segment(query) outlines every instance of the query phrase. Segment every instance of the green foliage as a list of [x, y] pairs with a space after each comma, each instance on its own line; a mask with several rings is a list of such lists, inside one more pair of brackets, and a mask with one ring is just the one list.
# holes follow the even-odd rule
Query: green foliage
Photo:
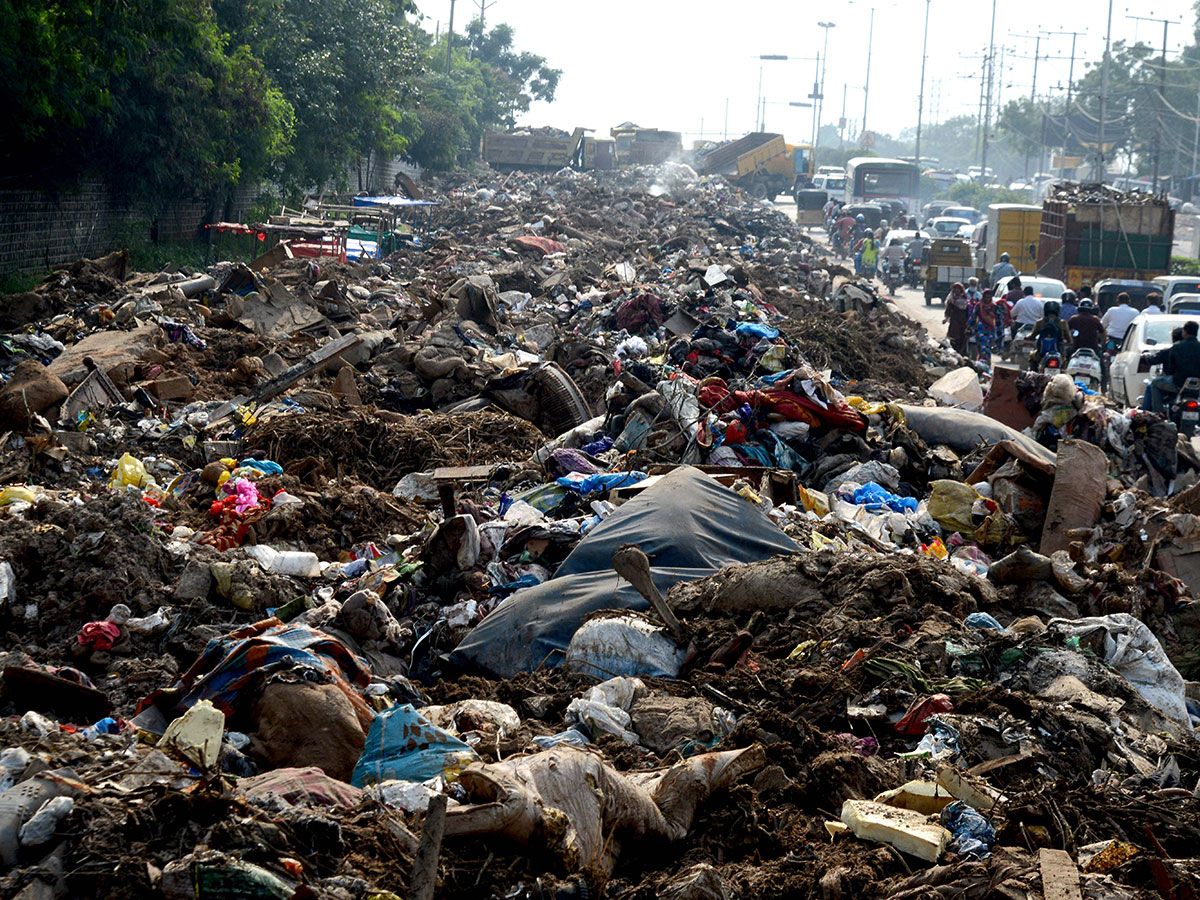
[[0, 163], [6, 173], [31, 176], [44, 185], [64, 185], [78, 175], [99, 175], [120, 192], [167, 200], [181, 195], [205, 197], [259, 172], [288, 151], [293, 110], [246, 47], [230, 46], [207, 3], [155, 0], [131, 4], [114, 0], [10, 0], [0, 8], [0, 78], [7, 87], [10, 107], [0, 142]]
[[950, 187], [946, 195], [957, 203], [983, 211], [992, 203], [1025, 203], [1030, 202], [1028, 196], [1021, 192], [1011, 190], [1004, 187], [982, 185], [974, 182], [959, 182]]
[[1200, 275], [1200, 260], [1188, 257], [1172, 256], [1170, 262], [1170, 275], [1196, 276]]
[[447, 37], [443, 35], [437, 42], [427, 42], [424, 53], [426, 71], [420, 79], [415, 113], [419, 122], [419, 133], [410, 150], [410, 155], [421, 164], [436, 169], [450, 168], [478, 150], [484, 131], [511, 128], [520, 113], [527, 111], [534, 100], [552, 102], [562, 72], [547, 66], [544, 58], [532, 53], [515, 51], [513, 47], [514, 30], [504, 23], [487, 32], [479, 18], [468, 24], [465, 34], [456, 36], [450, 60], [450, 73], [446, 74]]

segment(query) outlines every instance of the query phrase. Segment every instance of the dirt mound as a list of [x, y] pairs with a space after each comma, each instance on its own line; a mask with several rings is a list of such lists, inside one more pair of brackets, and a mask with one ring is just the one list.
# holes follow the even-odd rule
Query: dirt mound
[[440, 466], [479, 465], [528, 457], [546, 439], [536, 427], [526, 421], [506, 414], [488, 411], [462, 414], [422, 414], [385, 420], [364, 411], [349, 415], [307, 413], [303, 415], [273, 418], [250, 429], [246, 442], [289, 470], [310, 458], [331, 476], [350, 476], [380, 490], [390, 491], [403, 475]]

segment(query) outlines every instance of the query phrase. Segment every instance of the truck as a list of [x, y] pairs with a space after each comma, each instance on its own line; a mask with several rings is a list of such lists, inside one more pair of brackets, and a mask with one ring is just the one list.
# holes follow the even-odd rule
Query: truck
[[1033, 273], [1037, 267], [1037, 250], [1041, 225], [1042, 207], [1034, 205], [1009, 203], [995, 203], [989, 205], [986, 227], [986, 238], [979, 265], [988, 270], [999, 262], [1001, 254], [1008, 253], [1012, 265], [1021, 273]]
[[924, 285], [924, 297], [926, 306], [930, 305], [933, 299], [948, 295], [953, 284], [957, 282], [965, 285], [970, 277], [983, 278], [983, 269], [976, 267], [969, 243], [961, 238], [936, 238], [931, 241], [923, 261], [921, 275]]
[[1038, 244], [1037, 274], [1061, 280], [1074, 290], [1111, 278], [1146, 281], [1168, 274], [1174, 236], [1175, 214], [1164, 197], [1137, 192], [1122, 192], [1106, 185], [1061, 182], [1053, 186], [1043, 204]]
[[610, 129], [610, 136], [615, 142], [616, 164], [621, 165], [656, 165], [681, 157], [683, 151], [682, 133], [642, 127], [628, 122]]
[[781, 134], [756, 132], [716, 147], [702, 154], [697, 161], [699, 173], [706, 175], [721, 174], [752, 196], [773, 201], [778, 194], [794, 192], [812, 180], [814, 159], [811, 146], [788, 144]]
[[507, 132], [485, 132], [482, 141], [482, 157], [492, 167], [501, 171], [511, 171], [521, 169], [560, 169], [576, 163], [587, 129], [577, 128], [570, 134], [553, 128], [523, 128]]

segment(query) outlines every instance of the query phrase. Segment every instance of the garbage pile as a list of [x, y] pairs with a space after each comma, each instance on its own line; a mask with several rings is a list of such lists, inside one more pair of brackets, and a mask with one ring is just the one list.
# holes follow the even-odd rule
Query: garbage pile
[[432, 231], [383, 260], [352, 265], [327, 259], [224, 261], [203, 272], [129, 273], [125, 254], [77, 263], [6, 303], [0, 350], [0, 628], [0, 895], [18, 897], [642, 898], [815, 897], [1187, 897], [1200, 870], [1199, 625], [1192, 596], [1200, 504], [1187, 453], [1153, 421], [1100, 419], [1073, 396], [1036, 429], [1004, 424], [959, 356], [834, 265], [782, 215], [680, 165], [620, 171], [452, 178], [430, 190], [441, 202]]

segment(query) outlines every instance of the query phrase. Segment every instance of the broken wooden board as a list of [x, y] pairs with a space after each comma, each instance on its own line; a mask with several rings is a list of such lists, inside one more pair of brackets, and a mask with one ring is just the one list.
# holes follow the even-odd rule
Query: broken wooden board
[[1041, 848], [1038, 855], [1044, 900], [1082, 900], [1079, 871], [1075, 863], [1067, 853], [1061, 850]]
[[362, 340], [359, 335], [349, 334], [333, 340], [304, 357], [300, 362], [287, 369], [279, 375], [261, 385], [249, 394], [237, 397], [223, 404], [215, 410], [210, 417], [208, 427], [220, 422], [232, 414], [235, 409], [248, 404], [265, 402], [282, 392], [319, 367], [359, 344]]

